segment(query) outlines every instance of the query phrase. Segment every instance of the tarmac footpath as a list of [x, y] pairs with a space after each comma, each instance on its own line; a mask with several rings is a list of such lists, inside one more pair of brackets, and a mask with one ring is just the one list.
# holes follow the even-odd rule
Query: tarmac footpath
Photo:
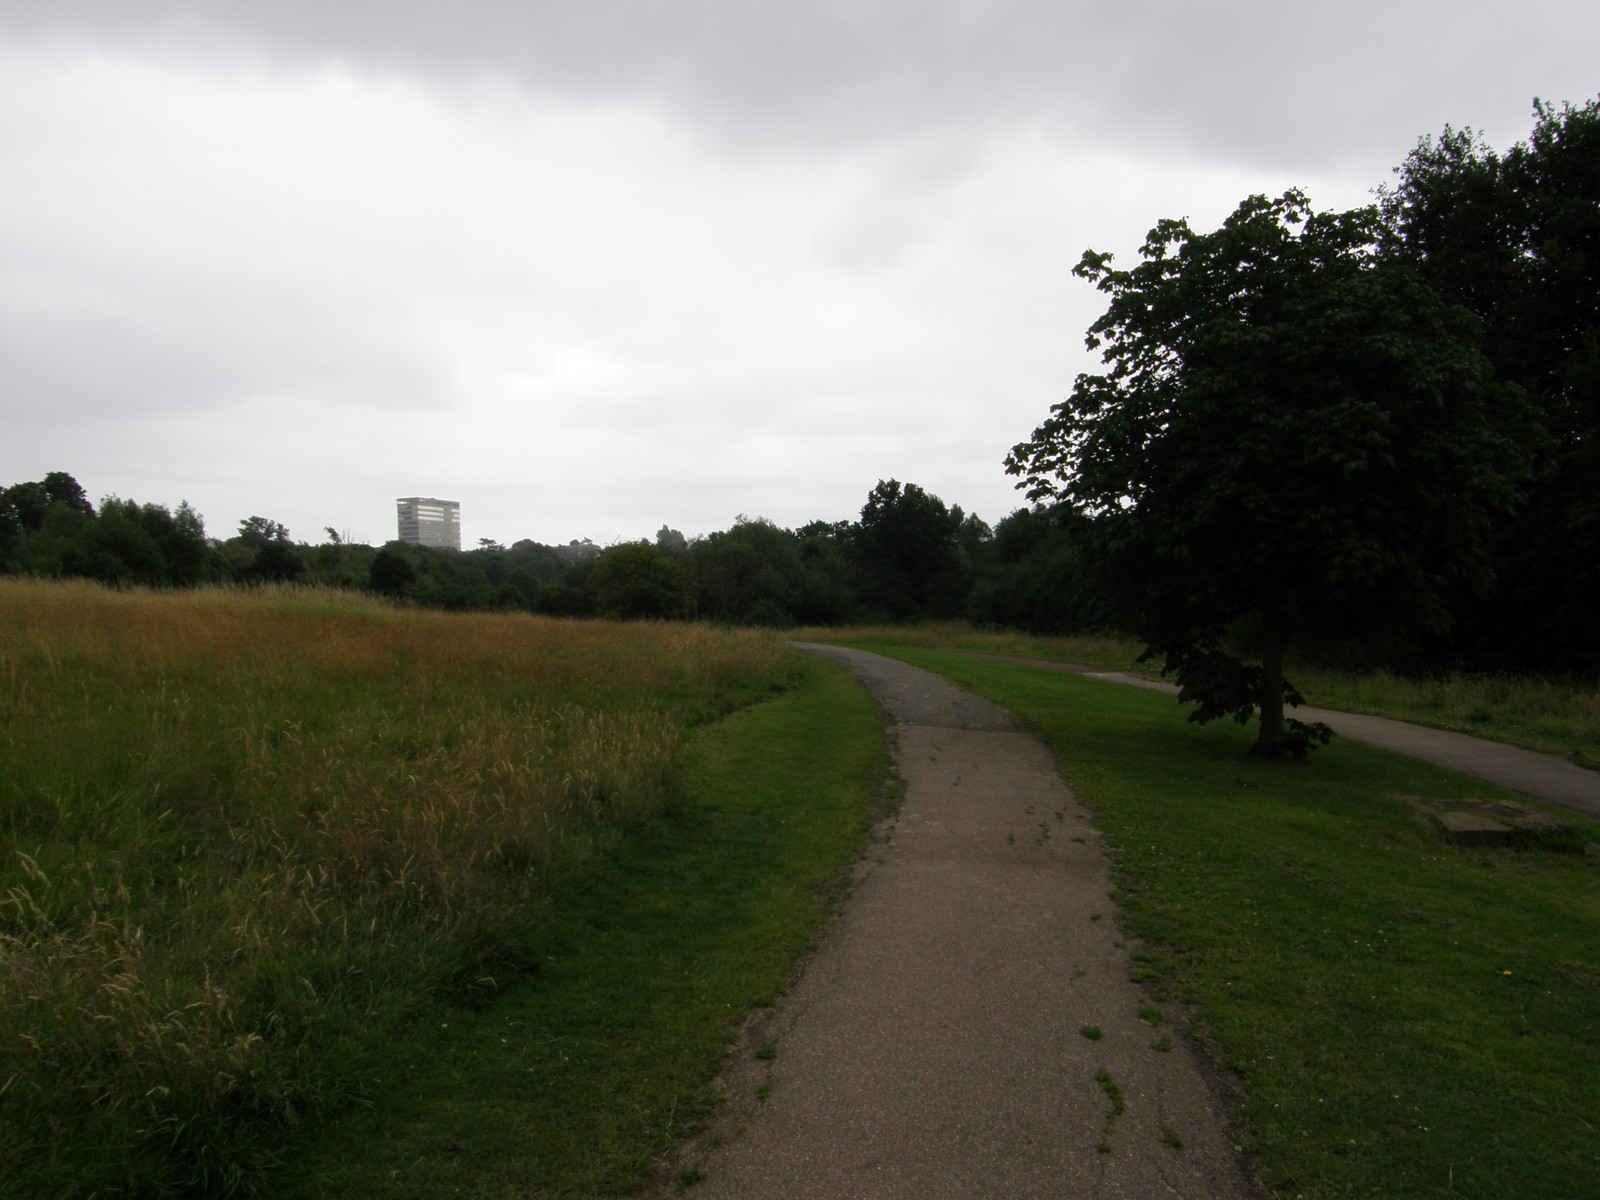
[[1220, 1200], [1260, 1196], [1240, 1158], [1224, 1100], [1200, 1057], [1144, 993], [1133, 983], [1108, 894], [1109, 867], [1089, 818], [1061, 777], [1050, 750], [1003, 711], [923, 670], [862, 651], [805, 646], [846, 666], [874, 694], [890, 725], [904, 790], [896, 818], [865, 861], [855, 887], [790, 993], [756, 1023], [725, 1075], [730, 1111], [677, 1163], [697, 1200]]
[[[1440, 766], [1591, 817], [1600, 818], [1600, 774], [1560, 757], [1461, 733], [1430, 728], [1393, 719], [1302, 705], [1286, 713], [1299, 719], [1327, 724], [1337, 735]], [[948, 651], [951, 655], [1000, 661], [1074, 674], [1176, 695], [1179, 689], [1172, 683], [1070, 663], [1001, 655]]]

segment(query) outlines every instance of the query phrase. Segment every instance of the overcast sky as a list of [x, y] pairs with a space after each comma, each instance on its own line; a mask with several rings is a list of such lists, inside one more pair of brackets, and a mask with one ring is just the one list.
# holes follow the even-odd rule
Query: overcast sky
[[1088, 246], [1134, 261], [1144, 231], [1167, 215], [1212, 227], [1246, 195], [1303, 186], [1321, 208], [1364, 204], [1422, 135], [1469, 125], [1502, 150], [1530, 132], [1532, 98], [1581, 103], [1600, 93], [1600, 4], [1567, 0], [556, 0], [0, 0], [0, 486], [65, 469], [91, 493], [197, 507], [219, 538], [252, 513], [283, 521], [297, 540], [323, 541], [325, 525], [374, 544], [395, 536], [394, 498], [421, 494], [460, 501], [464, 542], [649, 538], [664, 523], [694, 537], [758, 515], [786, 526], [855, 517], [878, 478], [910, 480], [993, 523], [1022, 503], [1000, 464], [1092, 363], [1082, 344], [1100, 297], [1069, 271]]

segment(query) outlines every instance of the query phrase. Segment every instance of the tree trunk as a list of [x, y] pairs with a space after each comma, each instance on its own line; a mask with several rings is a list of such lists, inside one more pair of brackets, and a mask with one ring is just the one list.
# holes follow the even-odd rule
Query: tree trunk
[[1275, 760], [1285, 759], [1289, 755], [1284, 724], [1283, 699], [1283, 659], [1284, 639], [1280, 617], [1275, 610], [1264, 615], [1261, 631], [1262, 672], [1261, 691], [1257, 701], [1259, 713], [1259, 727], [1258, 738], [1251, 751], [1254, 756]]

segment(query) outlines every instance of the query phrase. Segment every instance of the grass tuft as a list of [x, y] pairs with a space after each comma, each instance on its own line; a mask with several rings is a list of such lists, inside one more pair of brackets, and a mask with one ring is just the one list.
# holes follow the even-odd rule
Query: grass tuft
[[1113, 1130], [1117, 1121], [1126, 1109], [1125, 1099], [1122, 1091], [1107, 1069], [1103, 1068], [1096, 1071], [1096, 1080], [1105, 1094], [1109, 1104], [1108, 1114], [1102, 1128], [1104, 1134], [1109, 1135]]

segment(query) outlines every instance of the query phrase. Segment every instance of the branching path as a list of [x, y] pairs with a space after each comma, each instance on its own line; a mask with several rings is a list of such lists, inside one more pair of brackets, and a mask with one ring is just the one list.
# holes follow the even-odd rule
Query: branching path
[[[1600, 774], [1558, 757], [1457, 732], [1440, 730], [1387, 718], [1303, 706], [1292, 711], [1296, 717], [1328, 724], [1337, 734], [1430, 763], [1600, 819]], [[1123, 673], [1046, 660], [951, 651], [961, 656], [991, 659], [1054, 670], [1175, 694], [1178, 689], [1173, 684]]]
[[859, 650], [807, 647], [842, 663], [867, 685], [892, 722], [905, 791], [896, 823], [792, 993], [759, 1026], [727, 1077], [734, 1110], [684, 1166], [703, 1175], [692, 1193], [703, 1200], [940, 1200], [1253, 1196], [1220, 1100], [1184, 1039], [1133, 982], [1107, 895], [1109, 870], [1089, 820], [1060, 776], [1049, 750], [1002, 711], [924, 671]]

